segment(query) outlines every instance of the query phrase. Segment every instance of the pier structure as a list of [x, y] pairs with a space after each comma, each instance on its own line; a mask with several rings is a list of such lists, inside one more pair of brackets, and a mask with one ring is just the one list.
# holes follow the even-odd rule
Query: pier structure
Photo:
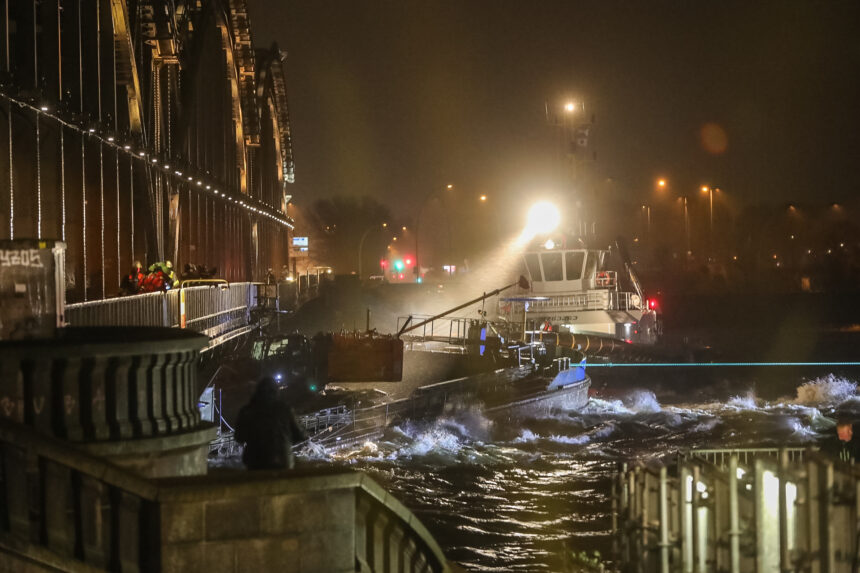
[[52, 338], [0, 341], [0, 570], [31, 571], [211, 572], [216, 571], [357, 571], [442, 572], [451, 570], [438, 545], [417, 518], [365, 474], [331, 468], [249, 472], [226, 469], [208, 471], [207, 456], [217, 428], [201, 420], [197, 402], [199, 388], [196, 364], [209, 339], [198, 333], [169, 328], [65, 327]]
[[666, 573], [775, 571], [846, 572], [856, 571], [859, 563], [858, 544], [860, 537], [860, 472], [854, 464], [828, 457], [810, 448], [744, 448], [740, 449], [693, 450], [663, 464], [621, 468], [613, 487], [613, 522], [616, 569], [620, 571]]

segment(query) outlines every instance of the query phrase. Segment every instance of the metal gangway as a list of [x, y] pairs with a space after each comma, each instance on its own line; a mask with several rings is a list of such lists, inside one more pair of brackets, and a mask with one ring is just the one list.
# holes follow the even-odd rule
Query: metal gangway
[[860, 563], [860, 523], [860, 467], [834, 459], [811, 448], [747, 448], [729, 449], [692, 450], [679, 455], [676, 461], [649, 466], [621, 466], [613, 485], [613, 547], [617, 571], [673, 573], [748, 572], [856, 572]]

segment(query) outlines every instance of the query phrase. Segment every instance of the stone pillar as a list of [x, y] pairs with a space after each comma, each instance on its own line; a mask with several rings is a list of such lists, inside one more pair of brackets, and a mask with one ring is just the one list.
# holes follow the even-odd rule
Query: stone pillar
[[71, 471], [66, 467], [50, 461], [42, 460], [42, 488], [44, 499], [43, 511], [44, 541], [49, 549], [58, 554], [69, 557], [73, 555], [75, 542], [73, 497]]
[[80, 380], [82, 368], [82, 361], [80, 357], [70, 356], [63, 361], [63, 366], [55, 375], [54, 379], [57, 392], [54, 398], [54, 403], [57, 413], [54, 418], [57, 425], [56, 431], [58, 436], [73, 441], [83, 440], [83, 429], [81, 425], [80, 392]]
[[109, 542], [109, 520], [104, 520], [103, 507], [110, 507], [106, 489], [103, 483], [83, 474], [80, 479], [79, 496], [82, 545], [84, 561], [88, 564], [100, 568], [107, 568], [110, 543]]
[[118, 356], [111, 361], [111, 376], [109, 376], [106, 391], [108, 418], [110, 429], [110, 433], [113, 439], [126, 439], [132, 437], [133, 429], [130, 418], [130, 395], [131, 391], [130, 374], [133, 369], [132, 356]]
[[[115, 513], [116, 533], [117, 537], [118, 557], [120, 568], [123, 573], [129, 572], [136, 573], [140, 571], [140, 537], [141, 533], [140, 526], [141, 499], [124, 491], [119, 491], [116, 496]], [[155, 548], [145, 548], [150, 551]]]
[[27, 477], [27, 464], [26, 455], [24, 451], [10, 444], [2, 444], [3, 463], [5, 472], [5, 489], [4, 494], [7, 510], [8, 526], [11, 533], [16, 537], [23, 539], [29, 539], [29, 509], [27, 493], [29, 489]]
[[106, 374], [107, 362], [104, 357], [96, 356], [89, 363], [89, 368], [85, 368], [80, 381], [81, 392], [80, 396], [83, 428], [85, 437], [90, 440], [106, 440], [111, 436], [107, 422], [106, 407]]
[[41, 360], [28, 360], [22, 364], [24, 377], [25, 413], [25, 422], [33, 426], [37, 431], [50, 435], [53, 430], [51, 397], [52, 393], [51, 382], [51, 361]]
[[132, 421], [133, 433], [136, 437], [147, 437], [153, 434], [154, 422], [152, 418], [150, 406], [150, 396], [148, 380], [149, 374], [148, 366], [155, 359], [147, 356], [135, 357], [129, 375], [130, 416]]
[[150, 411], [154, 425], [154, 433], [159, 434], [166, 433], [168, 428], [164, 403], [164, 384], [165, 370], [164, 365], [168, 356], [164, 354], [153, 355], [148, 374], [148, 388]]
[[371, 552], [368, 543], [372, 536], [368, 531], [370, 524], [370, 514], [372, 507], [371, 503], [365, 496], [358, 493], [357, 495], [355, 515], [355, 546], [356, 560], [369, 566]]
[[15, 422], [24, 423], [24, 410], [23, 412], [24, 401], [23, 378], [19, 360], [10, 357], [0, 361], [0, 416]]
[[162, 395], [164, 412], [164, 418], [166, 419], [168, 431], [173, 432], [179, 430], [179, 418], [177, 417], [176, 402], [177, 364], [181, 355], [178, 353], [172, 353], [167, 355], [163, 371], [162, 383], [163, 387]]

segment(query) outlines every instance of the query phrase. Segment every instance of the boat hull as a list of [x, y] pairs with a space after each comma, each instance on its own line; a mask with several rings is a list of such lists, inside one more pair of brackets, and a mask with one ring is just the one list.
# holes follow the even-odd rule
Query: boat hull
[[561, 411], [576, 411], [588, 404], [588, 391], [592, 380], [576, 369], [563, 370], [552, 377], [529, 366], [501, 369], [420, 387], [406, 398], [351, 411], [351, 420], [340, 427], [327, 427], [310, 439], [316, 444], [334, 450], [350, 447], [380, 438], [388, 427], [409, 420], [432, 419], [480, 407], [485, 413], [512, 418], [545, 416]]

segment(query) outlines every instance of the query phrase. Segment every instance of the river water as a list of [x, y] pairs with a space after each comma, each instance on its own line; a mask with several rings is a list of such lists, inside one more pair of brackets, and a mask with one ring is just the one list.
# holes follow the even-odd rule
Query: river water
[[597, 551], [607, 557], [611, 546], [610, 485], [618, 461], [643, 461], [668, 455], [682, 448], [796, 445], [812, 444], [834, 435], [834, 411], [860, 411], [856, 380], [852, 375], [825, 373], [809, 379], [789, 371], [764, 389], [746, 377], [727, 375], [720, 383], [697, 389], [694, 376], [681, 385], [665, 386], [622, 377], [613, 381], [610, 394], [592, 398], [588, 406], [580, 412], [563, 412], [539, 419], [487, 418], [478, 408], [431, 422], [409, 422], [391, 429], [383, 439], [352, 451], [331, 454], [319, 451], [306, 455], [305, 463], [334, 464], [366, 471], [418, 515], [439, 542], [448, 558], [473, 571], [573, 571], [572, 555]]

